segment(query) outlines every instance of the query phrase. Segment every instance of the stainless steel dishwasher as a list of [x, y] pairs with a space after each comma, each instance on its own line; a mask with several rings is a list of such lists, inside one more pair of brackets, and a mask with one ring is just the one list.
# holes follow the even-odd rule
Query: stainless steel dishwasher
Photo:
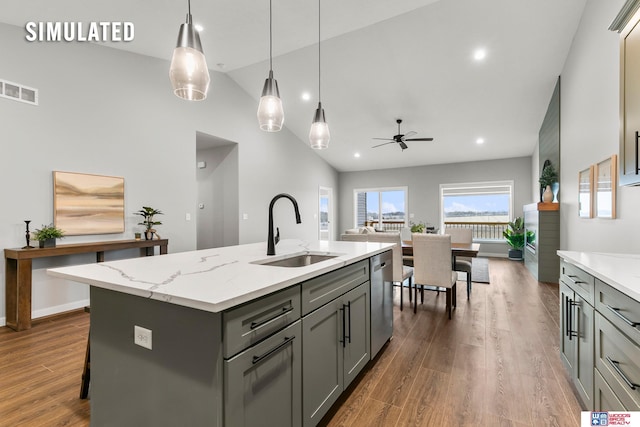
[[371, 305], [370, 309], [371, 329], [371, 358], [375, 357], [386, 342], [391, 338], [393, 331], [393, 277], [392, 250], [388, 251], [370, 258], [370, 282], [371, 290], [370, 297]]

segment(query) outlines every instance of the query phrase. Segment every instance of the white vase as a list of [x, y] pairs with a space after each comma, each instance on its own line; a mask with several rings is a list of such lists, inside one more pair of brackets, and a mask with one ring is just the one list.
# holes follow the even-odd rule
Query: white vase
[[548, 203], [552, 202], [554, 197], [553, 193], [550, 186], [548, 185], [547, 185], [545, 190], [544, 190], [542, 198], [543, 202]]

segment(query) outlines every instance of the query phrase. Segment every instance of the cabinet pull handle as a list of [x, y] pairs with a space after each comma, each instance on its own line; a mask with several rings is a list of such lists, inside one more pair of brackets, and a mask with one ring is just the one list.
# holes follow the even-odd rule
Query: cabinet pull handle
[[250, 328], [252, 330], [260, 327], [292, 311], [293, 311], [293, 306], [288, 306], [290, 307], [282, 307], [281, 310], [268, 318], [260, 321], [256, 322], [255, 321], [251, 323]]
[[569, 300], [568, 296], [565, 295], [565, 336], [569, 337], [570, 327], [570, 309]]
[[620, 313], [620, 309], [619, 308], [615, 308], [609, 305], [606, 305], [607, 308], [613, 312], [613, 313], [627, 324], [632, 327], [637, 327], [640, 323], [640, 322], [634, 322], [627, 318], [627, 317]]
[[630, 381], [623, 371], [621, 370], [619, 366], [619, 362], [611, 359], [609, 356], [606, 356], [606, 359], [618, 374], [624, 381], [632, 390], [636, 390], [636, 387], [640, 387], [640, 385], [634, 383]]
[[342, 308], [338, 309], [342, 312], [342, 339], [338, 342], [341, 342], [344, 349], [346, 346], [346, 324], [344, 303], [342, 307]]
[[351, 343], [351, 313], [350, 302], [349, 300], [346, 306], [347, 307], [349, 311], [348, 318], [348, 336], [345, 336], [345, 339], [348, 339], [348, 342]]
[[275, 347], [265, 353], [261, 355], [254, 355], [253, 358], [252, 363], [255, 364], [259, 363], [259, 362], [273, 354], [291, 342], [295, 339], [295, 335], [290, 337], [284, 337], [284, 341], [279, 344]]
[[637, 130], [636, 133], [636, 175], [638, 175], [638, 173], [640, 170], [640, 165], [638, 165], [638, 140], [640, 139], [640, 135]]
[[567, 276], [571, 281], [574, 284], [585, 284], [588, 283], [583, 281], [577, 280], [575, 280], [576, 278], [579, 279], [579, 277], [574, 275], [567, 275]]
[[569, 308], [569, 323], [568, 321], [569, 329], [568, 331], [569, 341], [571, 341], [573, 337], [578, 337], [578, 333], [577, 331], [573, 331], [573, 307], [578, 306], [581, 304], [571, 299], [568, 300]]

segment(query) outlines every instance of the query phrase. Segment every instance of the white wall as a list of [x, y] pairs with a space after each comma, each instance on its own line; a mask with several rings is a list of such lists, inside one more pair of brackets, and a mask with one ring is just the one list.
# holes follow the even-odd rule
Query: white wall
[[[463, 183], [508, 180], [514, 180], [514, 216], [523, 216], [522, 206], [533, 202], [531, 191], [532, 164], [531, 157], [484, 161], [390, 169], [356, 172], [340, 172], [339, 206], [339, 233], [354, 226], [354, 189], [408, 186], [408, 212], [414, 214], [413, 222], [428, 222], [439, 228], [440, 218], [440, 210], [439, 185], [447, 183]], [[507, 255], [507, 244], [482, 244], [481, 255]]]
[[578, 219], [578, 172], [617, 153], [619, 148], [619, 34], [606, 30], [622, 6], [624, 0], [589, 0], [562, 73], [561, 106], [561, 249], [584, 251], [596, 251], [629, 253], [640, 253], [640, 187], [618, 187], [618, 220]]
[[[285, 130], [275, 134], [260, 132], [256, 120], [257, 102], [224, 74], [213, 72], [209, 99], [198, 103], [190, 103], [173, 96], [168, 76], [169, 62], [88, 43], [26, 43], [23, 28], [0, 24], [1, 78], [39, 89], [40, 106], [34, 106], [0, 98], [1, 136], [0, 173], [3, 179], [0, 215], [0, 247], [11, 248], [24, 246], [24, 219], [31, 219], [36, 227], [53, 221], [52, 171], [57, 170], [120, 176], [125, 178], [126, 232], [121, 234], [64, 238], [61, 243], [129, 238], [140, 228], [132, 213], [146, 204], [166, 212], [157, 231], [169, 241], [169, 253], [196, 249], [196, 220], [185, 221], [185, 213], [194, 214], [197, 208], [196, 157], [196, 131], [238, 142], [239, 174], [239, 211], [248, 215], [249, 220], [240, 220], [239, 243], [266, 241], [268, 203], [279, 192], [288, 192], [298, 198], [304, 223], [296, 226], [291, 208], [280, 202], [275, 216], [283, 237], [317, 238], [318, 185], [337, 188], [337, 172], [316, 155], [307, 145]], [[34, 263], [33, 307], [36, 317], [84, 305], [89, 297], [87, 287], [47, 277], [43, 267], [96, 260], [94, 255], [41, 260]], [[4, 263], [0, 267], [0, 325], [5, 323]], [[106, 254], [107, 260], [131, 254]]]

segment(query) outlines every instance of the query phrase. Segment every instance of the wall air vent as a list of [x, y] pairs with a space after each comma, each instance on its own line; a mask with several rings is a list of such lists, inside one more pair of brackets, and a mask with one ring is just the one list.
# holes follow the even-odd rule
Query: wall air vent
[[16, 83], [0, 79], [0, 98], [4, 98], [22, 102], [34, 105], [38, 105], [38, 89], [32, 88]]

